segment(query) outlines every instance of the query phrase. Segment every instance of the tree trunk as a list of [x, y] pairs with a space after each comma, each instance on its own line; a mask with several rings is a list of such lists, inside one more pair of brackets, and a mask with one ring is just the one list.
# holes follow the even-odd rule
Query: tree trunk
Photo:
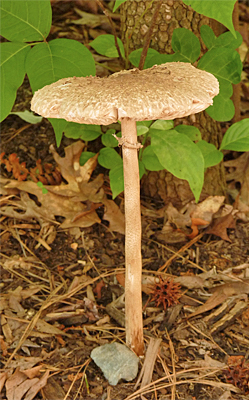
[[[153, 29], [153, 33], [150, 43], [150, 47], [162, 53], [172, 54], [171, 41], [174, 29], [182, 27], [189, 29], [200, 39], [200, 27], [205, 24], [211, 26], [217, 35], [222, 33], [222, 26], [215, 21], [209, 19], [195, 12], [191, 7], [187, 6], [180, 1], [168, 0], [163, 0]], [[121, 26], [122, 38], [128, 53], [142, 47], [151, 24], [152, 19], [159, 0], [155, 0], [151, 5], [149, 0], [129, 0], [121, 5]], [[194, 199], [188, 183], [175, 177], [167, 171], [163, 170], [158, 172], [149, 172], [147, 176], [143, 178], [142, 191], [147, 195], [160, 198], [164, 200], [166, 204], [170, 202], [175, 206], [179, 207]], [[220, 124], [213, 120], [205, 111], [182, 119], [175, 120], [176, 124], [182, 124], [193, 125], [199, 128], [202, 134], [202, 138], [218, 147], [221, 142], [222, 136]], [[205, 176], [205, 181], [201, 196], [201, 200], [210, 195], [223, 195], [225, 192], [225, 181], [223, 164], [207, 169]], [[206, 49], [201, 39], [201, 52], [204, 53]]]

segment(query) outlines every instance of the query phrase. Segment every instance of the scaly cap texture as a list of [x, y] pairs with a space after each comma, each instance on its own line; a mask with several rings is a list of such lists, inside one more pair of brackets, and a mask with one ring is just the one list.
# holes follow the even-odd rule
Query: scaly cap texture
[[123, 118], [128, 118], [138, 121], [161, 119], [165, 120], [179, 118], [202, 111], [212, 104], [212, 100], [219, 92], [219, 82], [211, 73], [197, 69], [188, 63], [176, 62], [163, 64], [141, 71], [136, 68], [119, 72], [104, 78], [94, 77], [75, 77], [62, 79], [37, 91], [34, 95], [31, 104], [31, 109], [42, 116], [49, 118], [60, 118], [79, 123], [107, 125]]

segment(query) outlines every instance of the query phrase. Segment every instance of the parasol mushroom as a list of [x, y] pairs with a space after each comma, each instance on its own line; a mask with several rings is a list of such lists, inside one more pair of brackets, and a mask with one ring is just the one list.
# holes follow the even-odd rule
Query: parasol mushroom
[[219, 93], [219, 85], [217, 80], [212, 74], [197, 69], [188, 63], [174, 62], [160, 65], [144, 70], [133, 69], [116, 73], [108, 77], [101, 78], [95, 77], [75, 77], [62, 79], [37, 91], [34, 95], [31, 104], [31, 109], [42, 116], [49, 118], [60, 118], [79, 123], [108, 125], [120, 119], [122, 135], [121, 141], [123, 153], [125, 209], [125, 263], [126, 267], [125, 290], [126, 342], [133, 349], [137, 355], [142, 355], [144, 351], [142, 312], [141, 278], [142, 272], [141, 241], [140, 186], [137, 148], [139, 148], [137, 141], [136, 121], [141, 121], [157, 119], [172, 119], [179, 118], [202, 111], [212, 104], [212, 99]]

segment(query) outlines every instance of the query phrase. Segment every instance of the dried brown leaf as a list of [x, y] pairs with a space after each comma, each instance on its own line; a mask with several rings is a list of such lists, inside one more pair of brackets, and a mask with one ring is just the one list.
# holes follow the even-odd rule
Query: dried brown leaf
[[12, 343], [13, 340], [12, 331], [9, 325], [8, 321], [2, 313], [1, 315], [1, 326], [3, 334], [7, 343]]
[[187, 361], [187, 362], [181, 364], [182, 367], [187, 369], [188, 368], [192, 368], [196, 367], [210, 369], [221, 369], [227, 366], [226, 365], [226, 364], [212, 358], [207, 354], [204, 355], [204, 361], [203, 359], [191, 361]]
[[235, 180], [237, 182], [241, 182], [239, 183], [243, 184], [244, 178], [247, 172], [249, 165], [249, 153], [245, 152], [239, 157], [235, 159], [226, 161], [225, 160], [224, 165], [227, 169], [228, 167], [228, 172], [226, 175], [226, 180], [229, 181]]
[[237, 282], [230, 282], [219, 286], [214, 289], [215, 290], [211, 297], [207, 300], [205, 304], [201, 306], [193, 313], [188, 317], [190, 318], [208, 311], [214, 308], [222, 303], [229, 297], [234, 296], [238, 294], [249, 294], [249, 280], [243, 280], [245, 281]]
[[75, 8], [75, 10], [81, 17], [81, 18], [77, 20], [73, 20], [70, 22], [79, 25], [86, 25], [92, 28], [94, 28], [103, 24], [109, 24], [109, 22], [108, 18], [104, 15], [94, 15], [90, 13], [85, 12], [77, 8]]
[[17, 368], [22, 369], [29, 369], [31, 368], [38, 363], [43, 361], [45, 357], [44, 358], [40, 357], [30, 357], [16, 356], [16, 358], [15, 360], [11, 360], [8, 364], [9, 369]]
[[65, 335], [70, 337], [71, 335], [68, 334], [64, 332], [58, 328], [40, 319], [39, 319], [36, 324], [36, 329], [38, 332], [47, 333], [53, 335]]
[[[62, 228], [79, 227], [88, 227], [96, 223], [101, 222], [95, 210], [101, 205], [105, 198], [105, 194], [102, 187], [104, 180], [103, 175], [99, 175], [93, 181], [89, 182], [92, 173], [97, 164], [97, 155], [88, 160], [83, 166], [80, 166], [79, 161], [84, 145], [80, 140], [65, 148], [65, 157], [60, 157], [52, 146], [51, 148], [55, 161], [58, 163], [61, 173], [68, 183], [55, 186], [48, 185], [44, 187], [49, 191], [44, 195], [43, 189], [38, 187], [36, 183], [29, 181], [1, 180], [7, 190], [14, 188], [21, 190], [20, 196], [22, 200], [16, 200], [14, 204], [4, 206], [2, 209], [3, 214], [14, 218], [23, 219], [29, 219], [33, 218], [38, 219], [41, 224], [44, 220], [55, 221], [56, 216], [63, 216], [65, 219], [61, 226]], [[29, 197], [28, 193], [36, 196], [39, 202], [39, 206], [34, 200]], [[38, 239], [41, 243], [42, 238]]]
[[219, 210], [225, 199], [225, 196], [210, 196], [200, 203], [196, 205], [195, 209], [190, 213], [192, 219], [193, 218], [198, 218], [202, 219], [211, 223], [214, 214]]
[[43, 391], [45, 398], [49, 400], [65, 400], [66, 396], [65, 398], [66, 395], [63, 389], [59, 383], [52, 377], [50, 377], [47, 383], [45, 387], [44, 385]]
[[28, 379], [25, 373], [20, 371], [17, 369], [7, 380], [5, 385], [6, 389], [6, 394], [7, 400], [32, 400], [36, 395], [42, 387], [46, 386], [48, 375], [49, 377], [49, 371], [45, 372], [41, 379], [37, 378]]
[[204, 279], [198, 276], [194, 276], [184, 275], [182, 276], [181, 276], [174, 278], [174, 281], [187, 288], [192, 289], [203, 288], [205, 281]]
[[7, 379], [10, 373], [10, 371], [7, 372], [7, 371], [0, 373], [0, 394], [4, 386], [5, 382]]
[[220, 237], [224, 240], [231, 242], [231, 241], [227, 234], [227, 229], [229, 228], [234, 229], [236, 226], [236, 222], [232, 213], [229, 214], [215, 219], [212, 225], [208, 228], [207, 233], [212, 234], [213, 234]]
[[240, 194], [240, 199], [245, 205], [249, 206], [249, 153], [246, 152], [236, 159], [224, 162], [225, 166], [228, 170], [226, 177], [227, 182], [231, 182], [229, 184], [230, 190], [235, 192], [237, 191], [236, 187], [236, 183], [240, 183], [241, 186], [239, 196]]
[[17, 369], [7, 380], [5, 384], [6, 390], [6, 394], [7, 400], [22, 400], [23, 395], [27, 392], [32, 385], [33, 383], [32, 381], [30, 382], [25, 374], [20, 371]]
[[105, 200], [104, 203], [105, 207], [105, 211], [103, 219], [109, 221], [109, 229], [116, 232], [123, 234], [125, 233], [125, 219], [124, 215], [121, 211], [117, 204], [112, 200]]
[[40, 370], [44, 367], [41, 365], [39, 365], [32, 368], [23, 370], [22, 371], [29, 379], [33, 379], [34, 378], [38, 376], [36, 375], [39, 375]]
[[[46, 371], [42, 377], [34, 384], [33, 384], [31, 388], [28, 392], [23, 400], [32, 400], [41, 389], [42, 388], [47, 384], [47, 380], [49, 376], [49, 371]], [[35, 379], [37, 379], [36, 377]]]
[[170, 202], [166, 210], [167, 221], [163, 227], [162, 231], [157, 235], [158, 239], [163, 240], [168, 243], [176, 243], [183, 242], [187, 240], [187, 238], [193, 238], [198, 234], [200, 227], [207, 227], [212, 220], [215, 213], [220, 209], [221, 205], [224, 201], [225, 197], [223, 196], [209, 196], [209, 197], [197, 205], [192, 202], [183, 207], [179, 212]]

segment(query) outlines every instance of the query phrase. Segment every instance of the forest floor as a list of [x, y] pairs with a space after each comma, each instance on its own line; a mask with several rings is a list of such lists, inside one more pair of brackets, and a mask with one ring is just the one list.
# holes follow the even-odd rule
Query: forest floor
[[[3, 163], [1, 183], [1, 256], [1, 324], [0, 341], [2, 354], [0, 378], [1, 398], [62, 400], [81, 399], [131, 400], [135, 398], [193, 400], [210, 399], [229, 400], [249, 399], [249, 199], [244, 195], [239, 204], [220, 198], [210, 197], [211, 204], [205, 205], [205, 215], [214, 216], [213, 206], [217, 199], [220, 203], [213, 224], [178, 243], [167, 243], [161, 234], [166, 225], [166, 209], [162, 201], [142, 196], [143, 310], [145, 346], [154, 345], [155, 359], [140, 359], [139, 372], [144, 368], [144, 380], [127, 382], [122, 380], [115, 386], [111, 386], [89, 355], [95, 347], [116, 341], [125, 344], [125, 329], [105, 307], [124, 293], [123, 283], [125, 267], [123, 224], [123, 194], [115, 200], [117, 210], [111, 201], [108, 211], [103, 203], [94, 208], [90, 202], [86, 203], [87, 211], [81, 217], [85, 228], [72, 224], [65, 204], [57, 194], [46, 193], [41, 196], [29, 178], [23, 181], [14, 180], [13, 167], [8, 171]], [[66, 146], [75, 146], [74, 140], [63, 137], [60, 147], [56, 148], [54, 132], [49, 122], [44, 119], [37, 125], [28, 124], [17, 116], [11, 114], [1, 123], [2, 151], [5, 159], [11, 161], [10, 155], [17, 154], [20, 162], [25, 162], [28, 170], [40, 168], [39, 159], [43, 168], [44, 186], [54, 175], [57, 187], [66, 183], [50, 150], [51, 144], [67, 164], [74, 161], [63, 152]], [[64, 37], [84, 41], [85, 29], [70, 22], [79, 18], [75, 6], [89, 13], [102, 13], [93, 7], [93, 1], [53, 1], [53, 29], [49, 39]], [[247, 154], [232, 154], [229, 159], [237, 162], [232, 166], [227, 164], [226, 169], [230, 188], [248, 192], [249, 172]], [[18, 93], [14, 111], [28, 110], [32, 93], [26, 78]], [[111, 200], [108, 176], [99, 165], [92, 167], [92, 177], [97, 179], [104, 172], [103, 189]], [[112, 32], [107, 23], [94, 28], [88, 26], [88, 35]], [[97, 141], [88, 144], [89, 151], [98, 151], [101, 143]], [[163, 292], [160, 302], [151, 301], [160, 288]], [[22, 385], [25, 381], [26, 387], [34, 388], [27, 398]], [[7, 396], [9, 388], [15, 388], [15, 397]], [[242, 102], [248, 104], [249, 98], [244, 90]], [[45, 163], [51, 164], [46, 176], [44, 169]], [[245, 65], [245, 75], [249, 70], [248, 61]], [[99, 67], [100, 75], [105, 70]], [[233, 180], [229, 179], [232, 170]]]

